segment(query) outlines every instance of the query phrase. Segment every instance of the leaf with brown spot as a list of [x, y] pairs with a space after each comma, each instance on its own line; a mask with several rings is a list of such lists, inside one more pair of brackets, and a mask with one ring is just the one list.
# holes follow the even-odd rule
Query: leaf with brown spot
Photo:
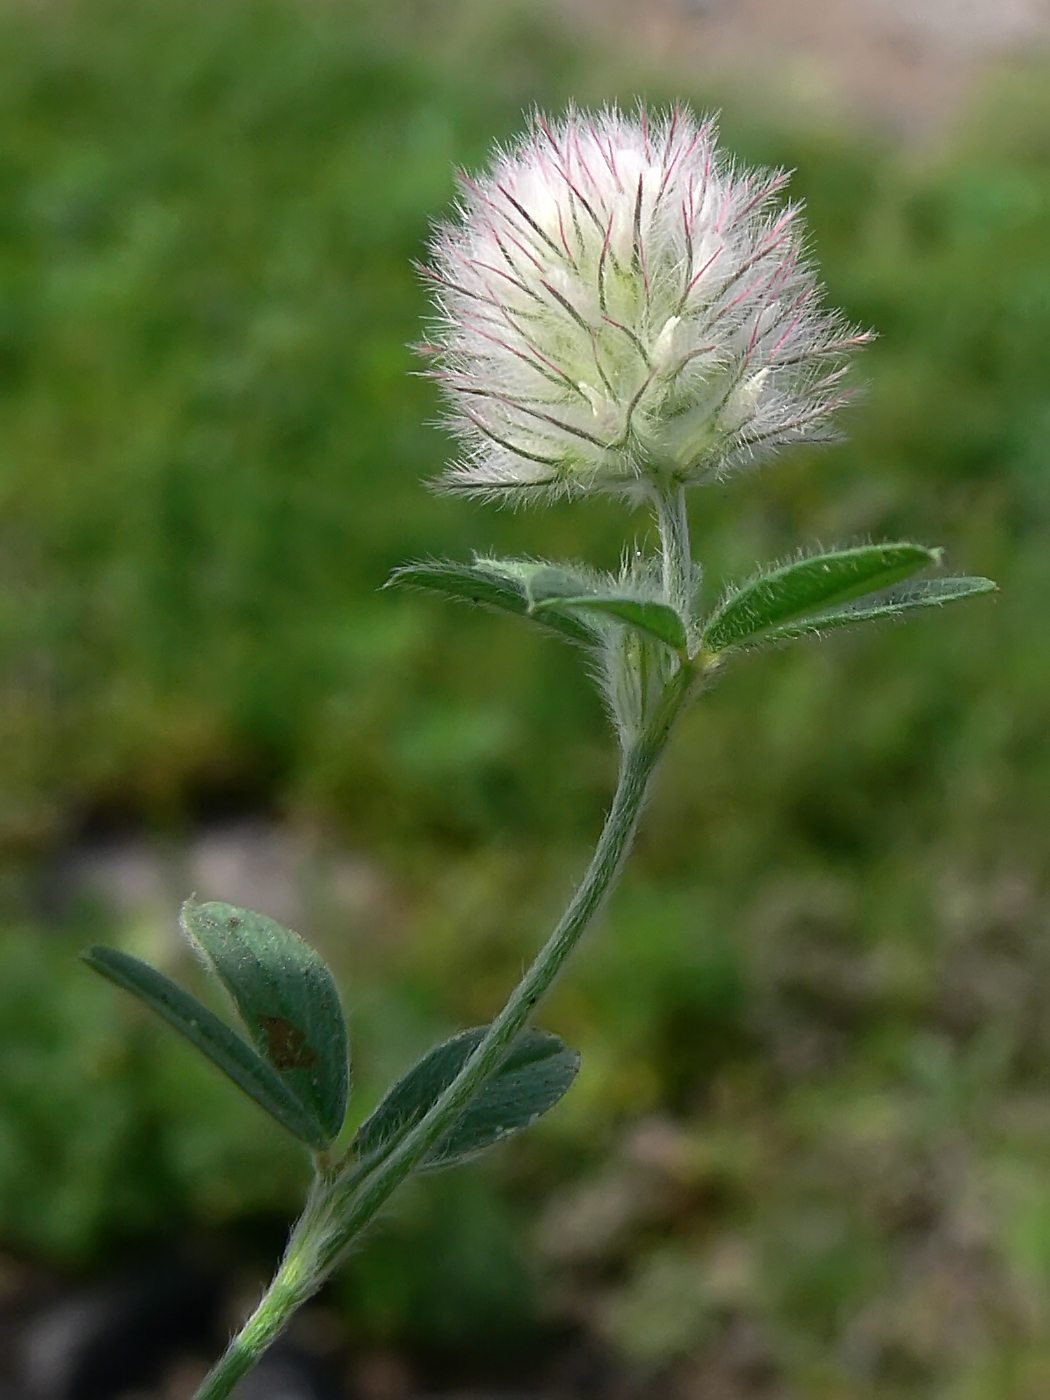
[[156, 969], [121, 950], [97, 946], [86, 950], [81, 956], [91, 968], [136, 997], [179, 1032], [271, 1116], [302, 1141], [317, 1150], [326, 1147], [329, 1139], [327, 1134], [284, 1081], [277, 1070], [203, 1004]]
[[267, 1055], [274, 1067], [282, 1072], [310, 1066], [317, 1063], [319, 1057], [316, 1051], [306, 1044], [305, 1032], [280, 1016], [263, 1016], [258, 1018], [267, 1040]]
[[349, 1062], [346, 1026], [333, 976], [319, 956], [297, 934], [261, 914], [216, 902], [199, 904], [188, 900], [182, 911], [182, 925], [191, 942], [227, 990], [255, 1046], [315, 1120], [327, 1141], [334, 1139], [343, 1125], [349, 1089]]

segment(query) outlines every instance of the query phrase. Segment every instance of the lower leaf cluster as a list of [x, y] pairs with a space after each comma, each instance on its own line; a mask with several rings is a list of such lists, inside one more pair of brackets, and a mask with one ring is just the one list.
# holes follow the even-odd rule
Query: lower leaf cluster
[[[182, 907], [182, 931], [230, 997], [247, 1035], [239, 1034], [190, 993], [150, 965], [118, 949], [96, 946], [81, 954], [90, 967], [135, 996], [169, 1023], [274, 1119], [311, 1149], [327, 1152], [343, 1128], [350, 1090], [348, 1031], [333, 975], [318, 955], [298, 934], [259, 913], [222, 903], [188, 902]], [[557, 1103], [574, 1081], [581, 1057], [553, 1034], [528, 1029], [421, 1163], [423, 1171], [445, 1167], [475, 1155], [535, 1121]], [[369, 1168], [380, 1163], [421, 1120], [458, 1075], [486, 1035], [488, 1026], [460, 1033], [427, 1054], [389, 1092], [359, 1130], [350, 1147], [350, 1158]]]

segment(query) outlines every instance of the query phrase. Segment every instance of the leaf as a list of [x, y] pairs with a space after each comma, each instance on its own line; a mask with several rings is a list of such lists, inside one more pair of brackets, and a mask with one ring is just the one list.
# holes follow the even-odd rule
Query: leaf
[[[579, 1070], [580, 1054], [567, 1048], [556, 1035], [529, 1029], [519, 1038], [498, 1070], [484, 1083], [461, 1116], [424, 1159], [422, 1169], [439, 1169], [481, 1152], [498, 1141], [530, 1125], [557, 1103], [569, 1088]], [[454, 1079], [489, 1029], [481, 1026], [464, 1032], [427, 1053], [390, 1091], [360, 1129], [352, 1145], [359, 1158], [384, 1153], [417, 1124]]]
[[703, 647], [712, 653], [748, 641], [772, 627], [815, 610], [825, 610], [898, 584], [939, 559], [939, 552], [909, 542], [855, 547], [797, 560], [754, 577], [724, 601], [709, 618], [704, 631]]
[[551, 598], [533, 605], [533, 615], [545, 615], [556, 609], [584, 609], [609, 615], [632, 628], [677, 650], [683, 650], [687, 644], [685, 625], [679, 613], [668, 605], [655, 601], [638, 599], [627, 596], [594, 596]]
[[[403, 566], [394, 571], [386, 585], [416, 588], [526, 618], [530, 617], [529, 575], [547, 571], [561, 574], [554, 566], [528, 561], [508, 561], [476, 559], [472, 566], [451, 561], [424, 561]], [[589, 644], [595, 640], [593, 630], [578, 618], [568, 614], [552, 614], [535, 620], [575, 642]], [[581, 581], [576, 579], [574, 591], [580, 591]]]
[[932, 580], [871, 607], [856, 606], [807, 618], [769, 631], [760, 639], [764, 643], [773, 643], [818, 634], [831, 629], [871, 621], [893, 619], [912, 609], [942, 606], [947, 603], [997, 591], [997, 586], [993, 580], [981, 577], [956, 577], [940, 580]]
[[155, 969], [135, 957], [115, 949], [97, 946], [85, 950], [80, 956], [92, 969], [134, 995], [183, 1035], [261, 1107], [300, 1140], [319, 1150], [327, 1146], [329, 1138], [276, 1072], [247, 1043], [198, 1000]]
[[590, 578], [562, 566], [542, 561], [494, 561], [486, 561], [493, 567], [513, 569], [525, 588], [527, 600], [530, 607], [567, 596], [592, 596], [596, 591], [594, 581]]
[[344, 1123], [349, 1087], [349, 1056], [346, 1024], [332, 974], [315, 951], [295, 933], [263, 915], [219, 902], [197, 904], [189, 899], [182, 908], [181, 924], [189, 939], [221, 981], [234, 1002], [253, 1043], [319, 1126], [327, 1141], [334, 1139]]

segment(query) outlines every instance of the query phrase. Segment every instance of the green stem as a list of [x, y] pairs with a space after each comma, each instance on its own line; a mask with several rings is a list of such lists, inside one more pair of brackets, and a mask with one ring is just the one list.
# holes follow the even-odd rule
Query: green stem
[[692, 619], [695, 587], [693, 562], [690, 543], [686, 493], [684, 486], [674, 485], [655, 491], [655, 509], [661, 542], [662, 560], [662, 579], [665, 598], [688, 621]]
[[296, 1287], [293, 1269], [289, 1269], [288, 1256], [257, 1307], [220, 1359], [208, 1374], [194, 1396], [194, 1400], [225, 1400], [236, 1384], [258, 1361], [263, 1353], [275, 1339], [293, 1314], [316, 1290], [316, 1283], [304, 1290]]
[[[238, 1379], [252, 1367], [298, 1307], [314, 1293], [399, 1184], [405, 1180], [462, 1113], [485, 1080], [497, 1069], [615, 885], [632, 844], [653, 772], [696, 676], [693, 666], [684, 662], [667, 686], [661, 702], [644, 732], [623, 751], [614, 799], [592, 860], [562, 919], [459, 1074], [411, 1131], [375, 1167], [354, 1163], [334, 1178], [317, 1177], [275, 1278], [257, 1308], [198, 1390], [194, 1400], [224, 1400]], [[665, 582], [669, 598], [686, 596], [691, 590], [691, 563], [683, 492], [659, 503], [658, 512], [664, 555]]]
[[626, 860], [640, 818], [649, 781], [692, 680], [691, 668], [683, 668], [670, 688], [660, 715], [645, 736], [624, 755], [614, 800], [592, 861], [565, 914], [462, 1070], [419, 1123], [397, 1146], [355, 1193], [335, 1235], [323, 1246], [321, 1256], [327, 1273], [361, 1229], [457, 1119], [483, 1083], [496, 1070], [608, 896]]

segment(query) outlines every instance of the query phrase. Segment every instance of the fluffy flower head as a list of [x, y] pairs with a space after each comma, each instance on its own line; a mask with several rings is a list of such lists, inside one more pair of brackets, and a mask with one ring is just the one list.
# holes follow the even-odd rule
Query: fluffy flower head
[[828, 437], [849, 347], [865, 339], [820, 306], [815, 276], [804, 255], [798, 210], [779, 201], [785, 175], [736, 169], [717, 151], [713, 126], [679, 110], [654, 120], [643, 110], [632, 120], [614, 109], [593, 117], [572, 111], [556, 125], [537, 115], [521, 143], [497, 155], [491, 173], [476, 181], [462, 176], [458, 220], [438, 229], [427, 274], [435, 285], [438, 316], [434, 344], [427, 347], [449, 400], [465, 455], [442, 479], [445, 486], [492, 496], [524, 498], [599, 490], [644, 494], [654, 485], [690, 484], [723, 475], [782, 444]]

